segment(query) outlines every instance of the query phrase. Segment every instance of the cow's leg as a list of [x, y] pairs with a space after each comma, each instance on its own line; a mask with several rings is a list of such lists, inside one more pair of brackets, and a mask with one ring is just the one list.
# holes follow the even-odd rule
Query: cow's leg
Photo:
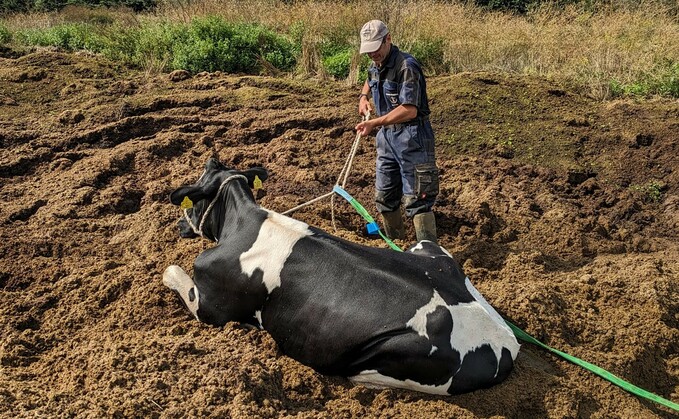
[[459, 354], [452, 350], [450, 336], [453, 325], [451, 314], [445, 307], [438, 307], [426, 315], [425, 320], [427, 335], [419, 333], [415, 330], [406, 330], [399, 334], [386, 337], [380, 341], [366, 346], [365, 352], [361, 354], [361, 362], [353, 366], [360, 372], [348, 378], [353, 382], [370, 387], [390, 387], [403, 388], [432, 394], [447, 395], [454, 374], [460, 364]]
[[358, 374], [348, 377], [351, 382], [371, 388], [402, 388], [431, 394], [442, 395], [459, 394], [493, 386], [505, 380], [513, 366], [512, 356], [508, 349], [503, 348], [499, 361], [489, 345], [483, 345], [472, 352], [467, 353], [461, 365], [458, 353], [437, 355], [438, 347], [432, 346], [429, 354], [425, 355], [420, 351], [416, 350], [418, 342], [411, 341], [409, 346], [398, 345], [401, 347], [387, 353], [379, 354], [375, 367], [362, 370]]
[[194, 317], [199, 320], [197, 312], [199, 304], [199, 292], [193, 280], [186, 273], [182, 268], [176, 265], [170, 265], [165, 271], [163, 275], [163, 284], [170, 288], [178, 294]]
[[446, 348], [439, 348], [426, 342], [423, 338], [413, 333], [391, 339], [383, 344], [377, 353], [367, 362], [363, 363], [363, 368], [358, 374], [348, 377], [351, 382], [371, 388], [400, 388], [439, 395], [449, 395], [448, 390], [451, 384], [454, 369], [459, 363], [451, 353], [442, 353]]

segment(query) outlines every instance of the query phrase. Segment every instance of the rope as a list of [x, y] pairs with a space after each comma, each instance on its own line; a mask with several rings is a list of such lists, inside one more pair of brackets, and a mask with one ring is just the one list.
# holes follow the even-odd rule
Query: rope
[[286, 211], [281, 213], [282, 215], [286, 215], [311, 204], [326, 198], [329, 196], [333, 195], [334, 192], [330, 192], [325, 194], [309, 201], [299, 205]]
[[217, 192], [205, 211], [197, 228], [188, 215], [188, 208], [184, 208], [184, 217], [187, 222], [194, 232], [202, 238], [205, 238], [203, 231], [203, 227], [208, 215], [214, 206], [220, 194], [225, 187], [228, 183], [230, 181], [234, 179], [239, 178], [243, 179], [247, 181], [247, 178], [243, 175], [232, 175], [224, 180], [221, 184]]
[[[357, 133], [356, 137], [352, 145], [350, 152], [340, 173], [338, 176], [335, 186], [340, 185], [340, 179], [342, 188], [343, 188], [346, 184], [351, 167], [360, 142], [361, 134]], [[330, 192], [306, 202], [295, 207], [287, 210], [281, 213], [282, 215], [286, 215], [326, 198], [331, 196], [331, 219], [334, 230], [337, 230], [335, 221], [334, 202], [334, 190]], [[370, 114], [369, 112], [364, 115], [363, 121], [366, 121], [370, 119]]]

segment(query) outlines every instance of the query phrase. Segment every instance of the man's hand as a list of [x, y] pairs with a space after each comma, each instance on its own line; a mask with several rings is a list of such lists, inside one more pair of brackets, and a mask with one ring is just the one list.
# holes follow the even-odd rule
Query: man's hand
[[359, 123], [355, 128], [357, 132], [364, 136], [368, 135], [376, 127], [386, 125], [401, 123], [412, 120], [417, 117], [417, 108], [413, 105], [406, 104], [408, 105], [400, 105], [387, 114], [380, 117]]
[[365, 96], [361, 96], [359, 100], [359, 108], [358, 106], [359, 115], [363, 116], [367, 115], [372, 112], [372, 108], [369, 100]]
[[356, 125], [355, 130], [362, 136], [368, 136], [377, 125], [375, 122], [377, 120], [373, 119], [371, 120], [365, 121], [360, 123]]

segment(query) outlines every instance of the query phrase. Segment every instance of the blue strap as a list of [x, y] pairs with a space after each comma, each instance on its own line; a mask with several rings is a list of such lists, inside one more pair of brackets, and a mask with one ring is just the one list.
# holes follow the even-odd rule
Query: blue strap
[[341, 196], [346, 200], [350, 202], [354, 199], [351, 195], [338, 185], [336, 185], [333, 187], [333, 191]]

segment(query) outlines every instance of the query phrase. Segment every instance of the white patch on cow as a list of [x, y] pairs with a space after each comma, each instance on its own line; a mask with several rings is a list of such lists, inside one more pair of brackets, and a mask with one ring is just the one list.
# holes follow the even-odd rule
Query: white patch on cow
[[261, 329], [263, 329], [262, 319], [261, 314], [262, 314], [261, 310], [257, 310], [256, 312], [255, 310], [255, 317], [258, 321], [260, 330]]
[[409, 327], [416, 331], [419, 335], [429, 339], [427, 332], [427, 316], [435, 311], [440, 306], [448, 307], [445, 302], [435, 289], [432, 299], [426, 304], [418, 309], [413, 317], [406, 323], [406, 327]]
[[263, 281], [269, 293], [281, 285], [280, 273], [296, 242], [306, 236], [313, 234], [307, 224], [268, 210], [268, 216], [260, 228], [257, 238], [252, 247], [240, 256], [241, 267], [244, 274], [251, 276], [257, 268], [263, 271]]
[[429, 353], [429, 357], [430, 356], [435, 353], [438, 349], [438, 347], [433, 345], [432, 346], [432, 347]]
[[410, 249], [410, 252], [414, 252], [420, 250], [424, 249], [423, 248], [422, 242], [419, 242], [416, 246]]
[[454, 325], [450, 340], [452, 348], [460, 353], [460, 362], [462, 363], [466, 355], [485, 344], [489, 345], [493, 351], [498, 361], [501, 359], [502, 348], [506, 346], [510, 339], [505, 333], [504, 329], [490, 316], [481, 304], [475, 301], [470, 303], [462, 303], [449, 307], [454, 320]]
[[403, 381], [390, 377], [381, 374], [375, 370], [367, 370], [349, 378], [353, 383], [363, 385], [369, 388], [379, 389], [388, 388], [399, 388], [417, 391], [431, 394], [442, 395], [450, 395], [447, 391], [452, 381], [452, 378], [442, 385], [426, 385], [407, 379]]
[[416, 310], [415, 315], [405, 324], [420, 335], [429, 339], [427, 332], [427, 316], [432, 313], [439, 307], [444, 307], [450, 312], [453, 319], [453, 328], [450, 339], [451, 347], [460, 354], [461, 364], [467, 354], [486, 344], [490, 346], [498, 360], [497, 367], [501, 358], [503, 348], [507, 348], [511, 352], [512, 360], [516, 358], [520, 346], [511, 330], [500, 316], [487, 302], [473, 286], [467, 277], [465, 283], [467, 289], [476, 301], [448, 306], [435, 289], [432, 298], [428, 303]]
[[500, 316], [487, 302], [471, 283], [469, 279], [465, 277], [465, 286], [476, 301], [469, 303], [462, 303], [449, 307], [454, 320], [454, 327], [451, 336], [451, 346], [459, 352], [462, 362], [465, 355], [485, 344], [489, 345], [493, 351], [498, 361], [497, 367], [499, 370], [499, 361], [501, 357], [503, 348], [507, 348], [510, 352], [512, 359], [516, 358], [520, 346], [511, 330]]
[[[198, 321], [199, 319], [197, 313], [199, 302], [199, 292], [193, 281], [182, 268], [176, 265], [171, 265], [163, 272], [163, 284], [173, 290], [177, 292], [184, 301], [189, 310]], [[195, 298], [192, 302], [189, 297], [189, 291], [193, 288], [195, 294]]]
[[465, 285], [467, 289], [476, 301], [484, 310], [492, 321], [496, 330], [498, 342], [502, 342], [504, 347], [508, 349], [512, 355], [512, 359], [515, 359], [518, 353], [520, 346], [513, 332], [501, 316], [497, 312], [485, 299], [471, 283], [468, 277], [465, 280]]
[[439, 246], [442, 252], [446, 255], [451, 258], [453, 258], [453, 257], [444, 247], [440, 246]]

